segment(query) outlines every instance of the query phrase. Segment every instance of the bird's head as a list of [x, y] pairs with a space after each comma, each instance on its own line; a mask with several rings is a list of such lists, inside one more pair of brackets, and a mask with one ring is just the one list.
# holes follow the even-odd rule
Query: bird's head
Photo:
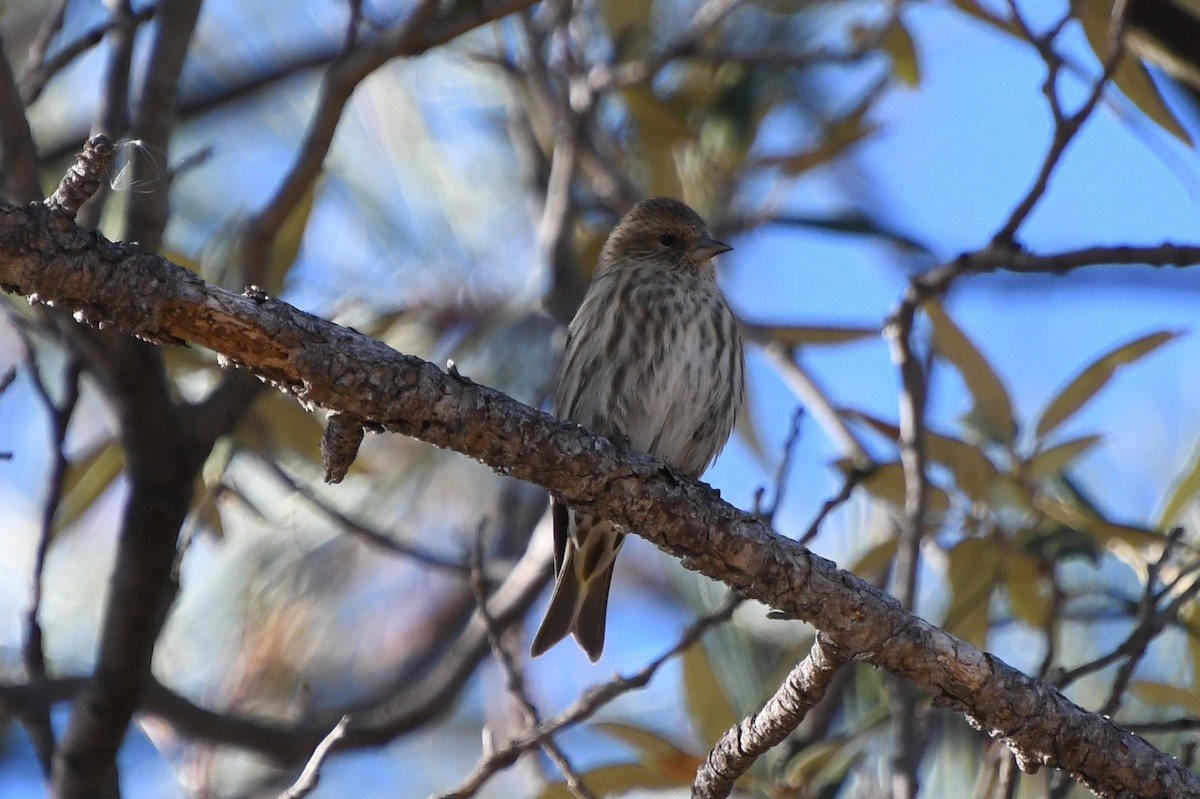
[[681, 201], [664, 197], [656, 197], [640, 202], [624, 215], [607, 239], [600, 256], [601, 269], [606, 269], [615, 264], [649, 264], [668, 268], [693, 269], [705, 267], [714, 256], [732, 250], [729, 246], [712, 238], [703, 219], [693, 210]]

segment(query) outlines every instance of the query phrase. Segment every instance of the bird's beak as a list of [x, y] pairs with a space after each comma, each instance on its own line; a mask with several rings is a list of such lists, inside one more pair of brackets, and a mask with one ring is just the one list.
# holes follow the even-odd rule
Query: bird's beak
[[702, 263], [717, 255], [727, 252], [733, 249], [731, 246], [704, 235], [696, 244], [692, 251], [692, 256], [697, 263]]

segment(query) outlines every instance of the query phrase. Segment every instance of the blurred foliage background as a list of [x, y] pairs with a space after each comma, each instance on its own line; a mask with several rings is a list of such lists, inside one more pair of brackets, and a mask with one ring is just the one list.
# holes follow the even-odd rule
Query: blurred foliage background
[[[407, 19], [415, 4], [385, 0], [206, 1], [182, 73], [169, 151], [127, 138], [95, 221], [108, 238], [122, 239], [137, 196], [170, 189], [163, 255], [234, 291], [251, 285], [488, 384], [535, 406], [545, 401], [564, 331], [615, 218], [642, 195], [682, 196], [736, 249], [720, 260], [721, 279], [746, 326], [750, 403], [732, 444], [707, 477], [734, 504], [768, 514], [779, 532], [797, 537], [855, 468], [867, 471], [851, 500], [826, 519], [810, 546], [886, 588], [903, 485], [896, 447], [898, 379], [880, 328], [912, 273], [986, 244], [1036, 176], [1054, 124], [1041, 91], [1048, 64], [1023, 29], [1054, 31], [1056, 85], [1069, 110], [1082, 101], [1108, 53], [1109, 3], [763, 0], [543, 2], [368, 74], [340, 114], [329, 153], [257, 258], [247, 243], [304, 145], [328, 70]], [[931, 370], [928, 448], [933, 480], [916, 611], [951, 632], [1063, 687], [1077, 703], [1137, 725], [1163, 750], [1190, 754], [1200, 711], [1195, 591], [1199, 347], [1190, 334], [1200, 281], [1193, 272], [1105, 266], [1067, 276], [972, 275], [945, 302], [926, 305], [917, 333]], [[370, 436], [344, 484], [323, 486], [316, 454], [322, 419], [268, 390], [207, 459], [184, 531], [180, 594], [155, 654], [155, 678], [174, 691], [217, 712], [294, 723], [379, 704], [456, 667], [435, 714], [381, 746], [335, 755], [316, 795], [429, 795], [458, 783], [481, 754], [480, 728], [501, 741], [524, 723], [486, 649], [463, 663], [456, 648], [475, 606], [465, 567], [476, 536], [485, 538], [488, 577], [499, 583], [535, 540], [545, 575], [544, 495], [455, 455], [393, 436]], [[127, 481], [111, 404], [51, 324], [17, 297], [4, 300], [0, 367], [17, 367], [0, 409], [0, 575], [0, 676], [17, 683], [40, 525], [51, 533], [41, 609], [48, 673], [62, 678], [89, 673]], [[1129, 3], [1137, 43], [1017, 239], [1033, 251], [1194, 240], [1197, 215], [1196, 116], [1186, 55], [1171, 42], [1197, 21], [1172, 3]], [[684, 792], [714, 738], [767, 697], [812, 641], [812, 631], [745, 605], [637, 693], [624, 695], [558, 740], [595, 795]], [[117, 18], [133, 20], [130, 97], [143, 87], [155, 4], [0, 2], [0, 36], [26, 102], [44, 188], [52, 187], [103, 113]], [[725, 591], [632, 539], [616, 575], [608, 652], [594, 668], [569, 643], [524, 666], [527, 690], [545, 717], [566, 706], [587, 686], [639, 667], [672, 645], [693, 618], [719, 606]], [[749, 796], [891, 796], [890, 689], [870, 667], [854, 667], [794, 737], [758, 763], [743, 782]], [[122, 788], [128, 796], [273, 796], [295, 776], [259, 754], [179, 733], [167, 714], [144, 714], [122, 751]], [[1002, 751], [963, 721], [921, 704], [924, 796], [1069, 795], [1047, 774], [1012, 779]], [[38, 796], [43, 780], [21, 727], [10, 723], [0, 739], [0, 796]], [[482, 788], [481, 796], [569, 796], [545, 755], [532, 754]], [[199, 399], [225, 379], [212, 353], [172, 347], [163, 352], [178, 395]], [[1161, 603], [1179, 602], [1150, 642], [1108, 659]], [[523, 657], [527, 631], [519, 624], [509, 643]], [[447, 19], [472, 4], [434, 4]], [[543, 596], [523, 616], [539, 619]]]

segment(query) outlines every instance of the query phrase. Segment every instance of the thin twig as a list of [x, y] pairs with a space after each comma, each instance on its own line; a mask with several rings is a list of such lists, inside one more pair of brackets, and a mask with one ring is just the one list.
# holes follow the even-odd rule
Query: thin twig
[[437, 795], [436, 799], [468, 799], [474, 796], [491, 777], [514, 762], [525, 751], [540, 744], [545, 737], [577, 725], [591, 717], [599, 709], [623, 694], [646, 686], [662, 665], [683, 652], [699, 639], [707, 630], [728, 620], [742, 600], [732, 596], [718, 610], [697, 620], [683, 635], [676, 644], [634, 674], [627, 676], [618, 676], [609, 682], [593, 686], [585, 691], [565, 710], [485, 756], [467, 778], [455, 788], [445, 793]]
[[290, 490], [296, 493], [314, 508], [340, 525], [349, 533], [371, 547], [406, 557], [430, 567], [460, 576], [468, 575], [470, 568], [467, 564], [440, 556], [428, 550], [394, 538], [359, 522], [325, 501], [308, 485], [293, 478], [275, 459], [260, 457], [258, 462]]
[[346, 730], [352, 717], [348, 714], [342, 716], [338, 723], [318, 745], [299, 776], [293, 784], [279, 795], [278, 799], [302, 799], [312, 792], [319, 784], [321, 769], [337, 743], [345, 736]]
[[[486, 628], [489, 645], [505, 676], [506, 689], [518, 704], [528, 729], [537, 728], [541, 721], [539, 712], [527, 693], [522, 671], [511, 651], [501, 639], [502, 629], [488, 609], [487, 585], [484, 576], [484, 554], [483, 549], [485, 524], [481, 524], [475, 539], [471, 564], [470, 585], [475, 597], [477, 608]], [[569, 790], [577, 799], [596, 799], [572, 764], [549, 733], [540, 742], [540, 746], [562, 774]]]

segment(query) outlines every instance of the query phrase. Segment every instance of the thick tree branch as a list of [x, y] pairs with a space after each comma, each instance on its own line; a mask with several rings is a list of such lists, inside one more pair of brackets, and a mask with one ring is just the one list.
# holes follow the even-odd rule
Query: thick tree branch
[[[25, 208], [0, 207], [0, 285], [7, 291], [72, 309], [83, 322], [102, 323], [160, 342], [192, 342], [218, 351], [227, 363], [241, 364], [306, 403], [349, 413], [379, 428], [407, 435], [466, 454], [504, 473], [539, 485], [635, 530], [694, 569], [778, 610], [783, 616], [810, 621], [835, 645], [916, 683], [991, 735], [1004, 739], [1025, 766], [1047, 765], [1070, 771], [1101, 796], [1200, 795], [1200, 777], [1109, 720], [1080, 708], [1051, 688], [904, 611], [894, 600], [724, 502], [708, 487], [683, 479], [654, 458], [635, 453], [468, 380], [452, 377], [432, 364], [271, 299], [240, 296], [208, 285], [196, 275], [134, 245], [111, 243], [36, 204]], [[1200, 262], [1200, 248], [1143, 250], [1147, 263]], [[1056, 256], [1024, 256], [1024, 263], [1056, 269]], [[980, 263], [1001, 266], [1013, 252], [994, 262], [979, 254]], [[1107, 262], [1110, 251], [1100, 251], [1095, 262]]]

